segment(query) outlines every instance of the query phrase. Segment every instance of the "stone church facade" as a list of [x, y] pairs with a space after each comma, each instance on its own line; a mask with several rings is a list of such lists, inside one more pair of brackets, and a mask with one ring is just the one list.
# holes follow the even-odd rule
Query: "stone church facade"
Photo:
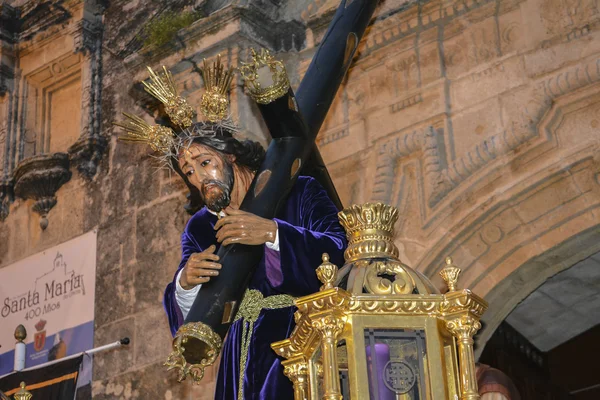
[[[550, 278], [600, 251], [600, 4], [595, 0], [436, 0], [422, 1], [384, 0], [381, 4], [316, 141], [344, 205], [379, 200], [400, 208], [397, 239], [402, 261], [440, 283], [437, 273], [448, 255], [464, 270], [459, 285], [468, 287], [491, 303], [478, 338], [479, 351], [516, 306]], [[97, 399], [210, 399], [216, 371], [209, 371], [201, 387], [177, 383], [162, 365], [170, 349], [170, 336], [161, 303], [163, 290], [179, 263], [179, 237], [189, 216], [185, 210], [187, 190], [178, 177], [157, 169], [148, 149], [116, 141], [120, 131], [111, 125], [125, 112], [144, 115], [149, 122], [159, 115], [158, 104], [144, 93], [139, 82], [146, 78], [145, 66], [170, 68], [182, 94], [198, 105], [203, 85], [198, 69], [203, 58], [214, 59], [219, 52], [229, 65], [238, 66], [247, 59], [250, 47], [267, 47], [285, 61], [293, 86], [297, 87], [339, 1], [335, 0], [253, 0], [141, 1], [15, 0], [0, 2], [0, 267], [97, 228], [98, 232], [95, 342], [98, 346], [129, 335], [132, 348], [95, 356], [92, 392]], [[241, 126], [243, 136], [267, 144], [267, 132], [238, 78], [231, 91], [233, 117]], [[576, 310], [573, 323], [578, 334], [600, 321], [596, 307]], [[160, 26], [169, 18], [183, 26], [171, 33]], [[589, 284], [600, 293], [599, 278]]]

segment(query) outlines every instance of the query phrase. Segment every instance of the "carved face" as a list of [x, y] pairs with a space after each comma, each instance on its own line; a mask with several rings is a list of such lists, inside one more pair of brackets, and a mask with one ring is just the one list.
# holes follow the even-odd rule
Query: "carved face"
[[190, 182], [194, 186], [198, 189], [204, 202], [209, 209], [215, 212], [219, 212], [229, 205], [231, 200], [231, 193], [234, 182], [233, 162], [235, 161], [235, 157], [230, 155], [224, 155], [209, 147], [194, 143], [187, 148], [182, 150], [179, 155], [178, 160], [179, 166]]

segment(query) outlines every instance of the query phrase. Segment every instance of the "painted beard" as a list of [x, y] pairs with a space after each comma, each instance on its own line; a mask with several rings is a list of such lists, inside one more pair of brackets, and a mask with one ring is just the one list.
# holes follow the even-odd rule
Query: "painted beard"
[[204, 202], [208, 208], [214, 212], [218, 213], [227, 207], [231, 201], [231, 193], [234, 182], [233, 165], [226, 161], [223, 164], [224, 167], [223, 172], [223, 180], [219, 180], [211, 179], [203, 181], [200, 192], [201, 192]]

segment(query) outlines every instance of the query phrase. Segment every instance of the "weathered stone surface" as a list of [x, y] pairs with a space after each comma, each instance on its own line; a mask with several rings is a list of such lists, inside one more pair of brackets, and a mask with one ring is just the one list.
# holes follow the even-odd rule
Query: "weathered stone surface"
[[136, 251], [141, 254], [162, 253], [175, 248], [179, 245], [181, 233], [187, 217], [182, 207], [184, 200], [181, 196], [178, 196], [138, 211], [137, 216], [136, 228], [137, 236]]
[[136, 257], [135, 246], [135, 214], [131, 213], [121, 218], [113, 220], [108, 225], [98, 228], [98, 236], [97, 261], [96, 270], [98, 276], [102, 276], [107, 273], [122, 267], [128, 268]]
[[164, 362], [171, 351], [172, 338], [170, 334], [167, 317], [163, 310], [157, 307], [154, 307], [148, 311], [136, 314], [135, 321], [135, 340], [132, 344], [135, 348], [135, 356], [134, 365], [147, 365], [147, 364]]
[[134, 269], [130, 267], [124, 267], [106, 273], [102, 276], [97, 276], [96, 288], [95, 327], [99, 328], [106, 324], [120, 319], [132, 313], [136, 303], [135, 276]]
[[147, 251], [141, 250], [135, 265], [130, 267], [133, 271], [135, 283], [135, 295], [134, 312], [140, 312], [155, 308], [162, 309], [162, 300], [164, 291], [167, 284], [172, 281], [175, 272], [180, 262], [180, 253], [179, 246], [175, 244], [175, 247], [164, 252], [154, 253]]
[[201, 386], [197, 386], [193, 387], [189, 381], [182, 383], [177, 383], [176, 376], [165, 373], [164, 365], [160, 364], [153, 364], [153, 365], [141, 367], [134, 371], [112, 377], [109, 379], [93, 381], [92, 390], [93, 399], [106, 400], [125, 400], [136, 399], [143, 400], [157, 398], [184, 400], [208, 400], [213, 398], [213, 391], [214, 383], [208, 380]]
[[131, 340], [131, 344], [108, 352], [100, 353], [94, 355], [93, 380], [103, 380], [115, 375], [121, 374], [132, 369], [135, 364], [134, 356], [135, 352], [134, 345], [137, 340], [134, 317], [128, 317], [112, 323], [105, 324], [101, 327], [96, 329], [94, 341], [96, 347], [108, 344], [127, 337]]

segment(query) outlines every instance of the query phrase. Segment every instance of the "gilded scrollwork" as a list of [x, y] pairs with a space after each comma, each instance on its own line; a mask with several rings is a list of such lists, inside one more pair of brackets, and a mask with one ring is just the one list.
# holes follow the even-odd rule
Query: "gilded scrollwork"
[[[369, 293], [382, 295], [393, 294], [411, 294], [416, 285], [412, 277], [403, 267], [401, 263], [393, 261], [375, 261], [368, 269], [366, 274], [364, 287]], [[391, 281], [382, 275], [394, 276], [395, 280]]]

